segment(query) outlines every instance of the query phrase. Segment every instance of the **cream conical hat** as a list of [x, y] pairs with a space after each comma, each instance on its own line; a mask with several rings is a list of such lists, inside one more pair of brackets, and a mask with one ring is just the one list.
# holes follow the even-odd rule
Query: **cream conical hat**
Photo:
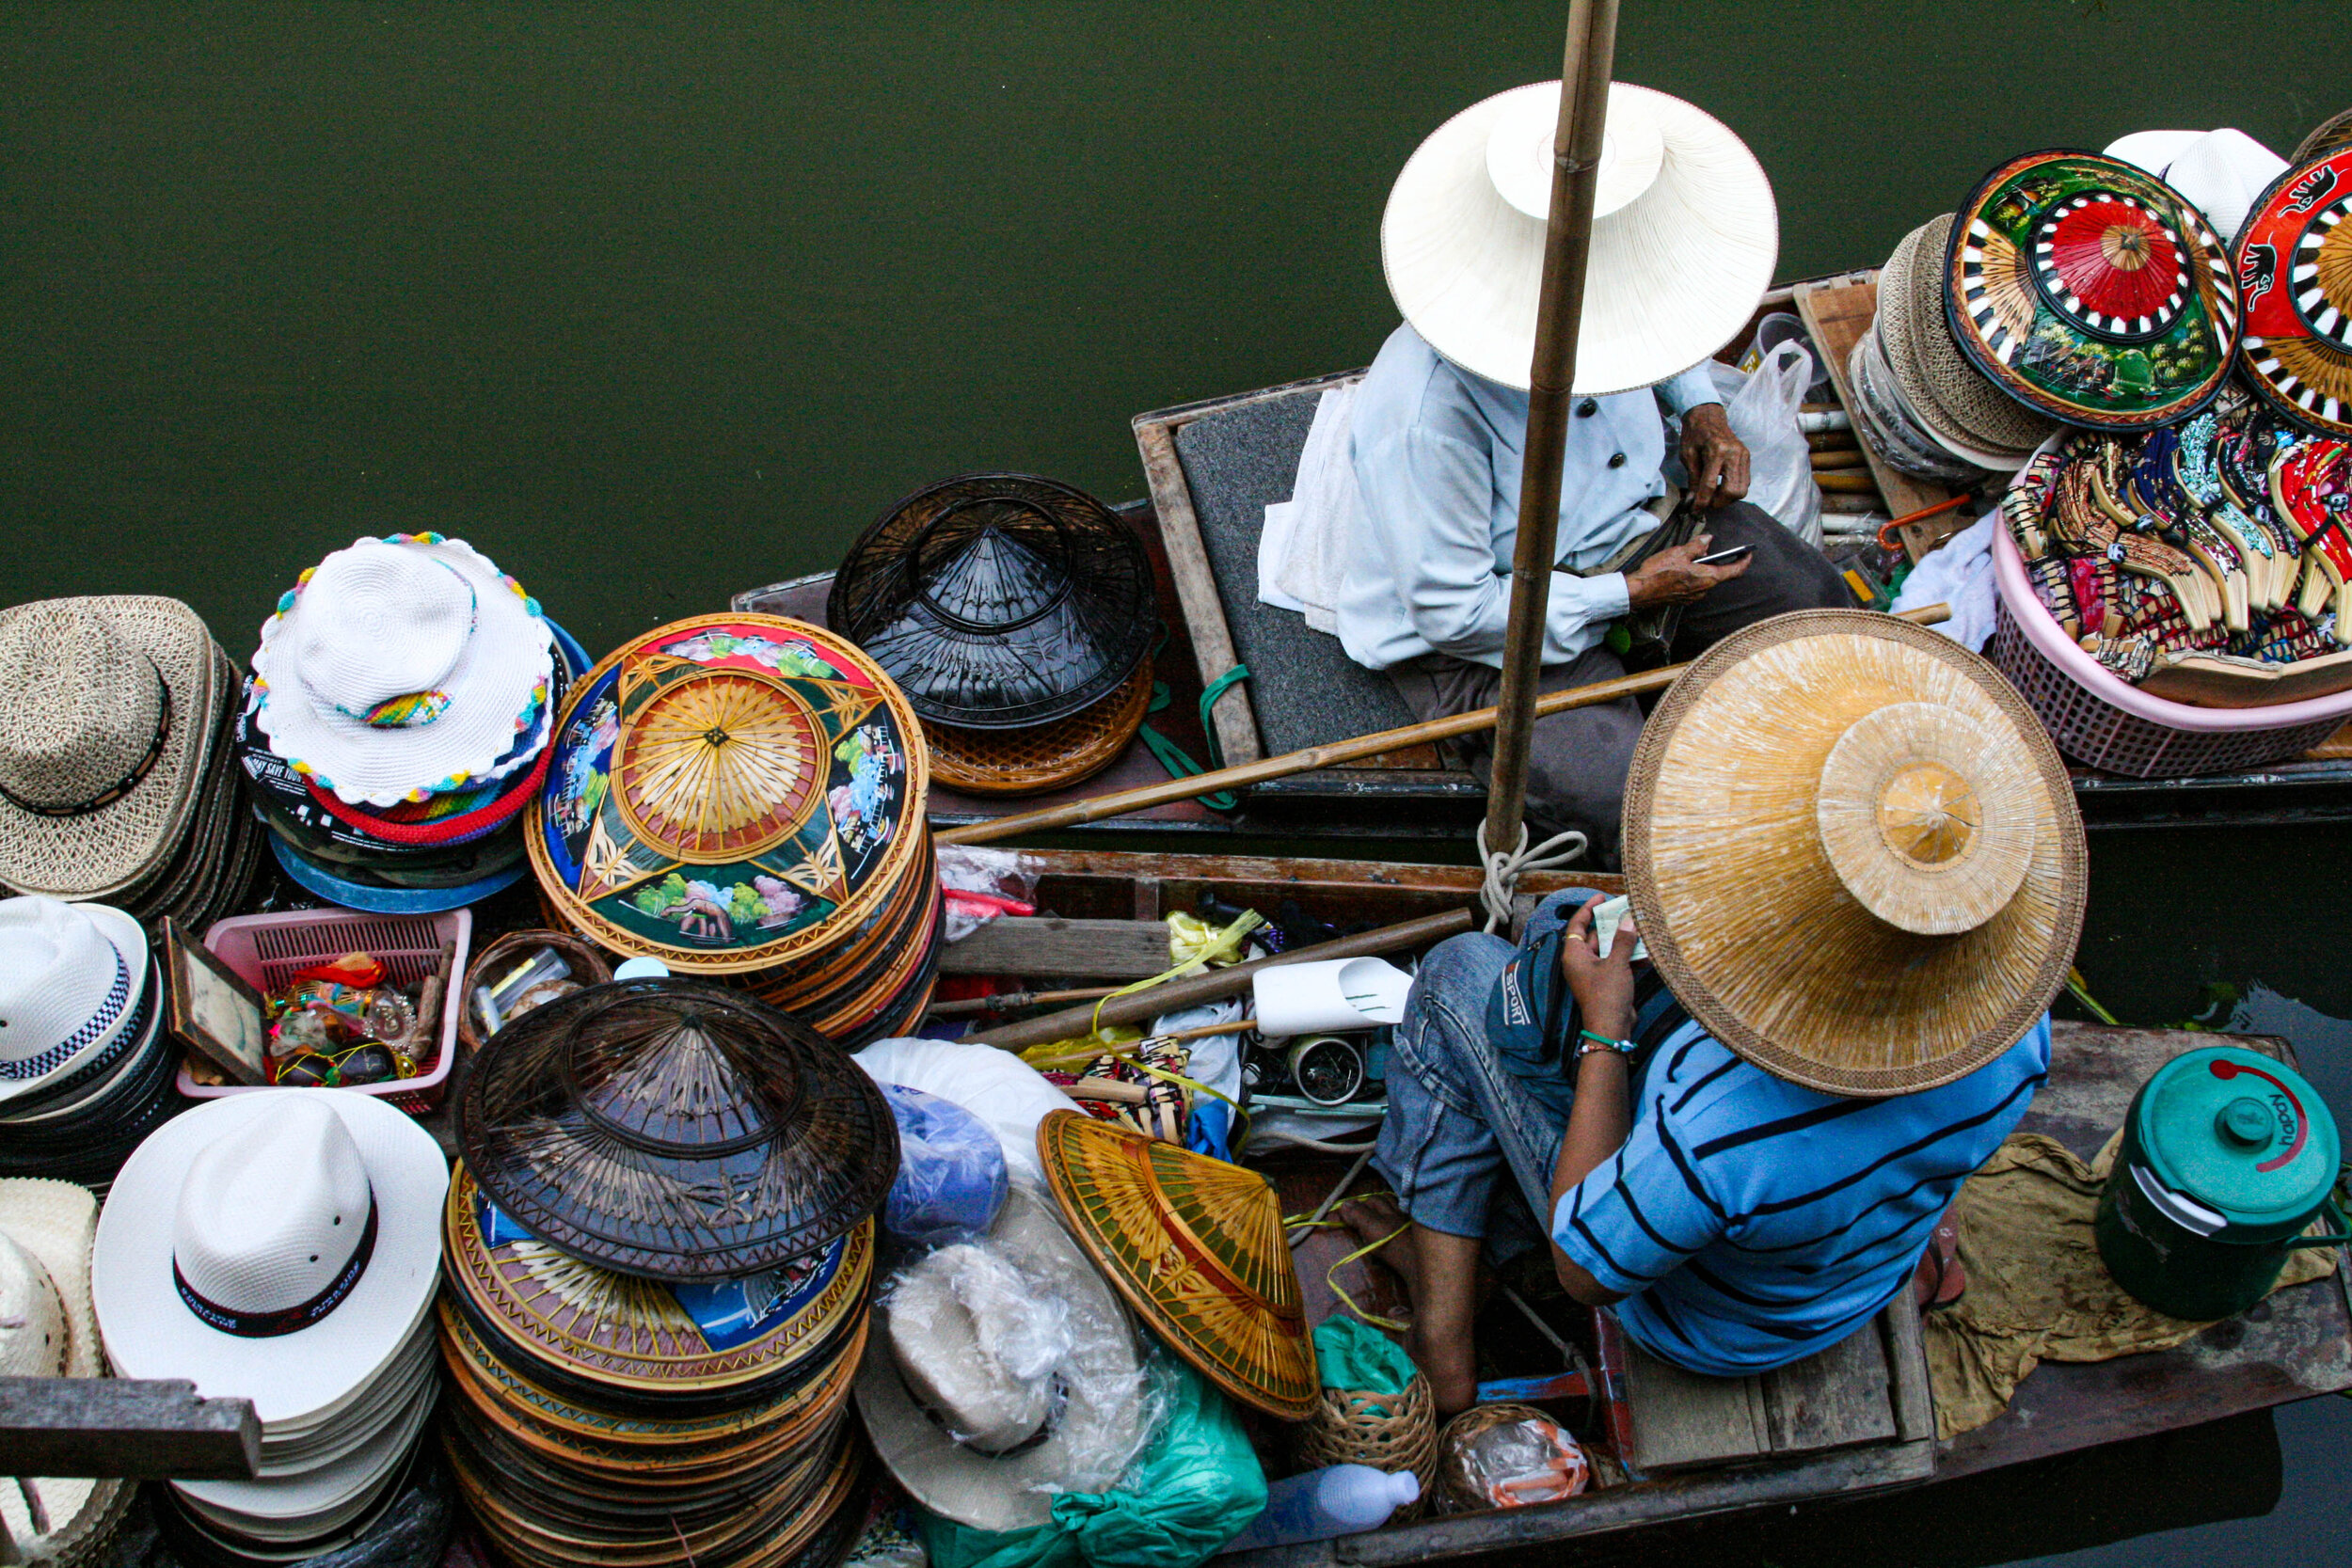
[[1833, 1094], [1878, 1098], [1956, 1081], [2008, 1049], [2034, 1023], [2063, 982], [2081, 929], [2087, 875], [2083, 828], [2062, 762], [2030, 708], [1992, 665], [1933, 631], [1868, 611], [1803, 611], [1755, 625], [1709, 649], [1673, 687], [1643, 730], [1628, 784], [1624, 855], [1629, 891], [1647, 947], [1677, 997], [1724, 1044], [1775, 1075]]
[[[1743, 142], [1720, 121], [1681, 99], [1622, 82], [1612, 83], [1573, 389], [1600, 396], [1652, 385], [1705, 361], [1743, 326], [1770, 283], [1777, 254], [1777, 214], [1769, 179]], [[1482, 377], [1523, 390], [1530, 383], [1561, 83], [1550, 81], [1508, 90], [1463, 110], [1426, 138], [1397, 177], [1382, 218], [1381, 242], [1386, 278], [1401, 313], [1440, 356]]]

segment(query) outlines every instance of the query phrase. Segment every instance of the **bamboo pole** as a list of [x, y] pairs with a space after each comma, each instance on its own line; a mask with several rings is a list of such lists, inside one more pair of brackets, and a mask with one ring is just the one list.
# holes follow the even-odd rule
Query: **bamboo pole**
[[1509, 852], [1519, 843], [1546, 629], [1550, 572], [1554, 564], [1567, 416], [1577, 353], [1616, 29], [1618, 0], [1572, 0], [1567, 27], [1534, 351], [1509, 610], [1482, 847], [1490, 852]]
[[[1250, 990], [1257, 972], [1282, 965], [1390, 953], [1435, 942], [1470, 929], [1472, 921], [1468, 908], [1462, 908], [1163, 984], [1090, 1006], [1082, 1006], [968, 1036], [962, 1043], [985, 1043], [1012, 1051], [1085, 1036], [1096, 1027], [1142, 1022], [1155, 1016]], [[1216, 1025], [1216, 1032], [1232, 1032], [1241, 1024]]]
[[[1499, 709], [1490, 706], [1204, 773], [957, 827], [934, 833], [936, 843], [962, 845], [991, 843], [1024, 833], [1086, 824], [1226, 789], [1236, 789], [1414, 745], [1428, 744], [1483, 731], [1495, 725]], [[1535, 718], [1661, 690], [1689, 665], [1677, 664], [1540, 696], [1534, 706]], [[1949, 607], [1939, 604], [1903, 612], [1900, 617], [1925, 626], [1949, 619]]]

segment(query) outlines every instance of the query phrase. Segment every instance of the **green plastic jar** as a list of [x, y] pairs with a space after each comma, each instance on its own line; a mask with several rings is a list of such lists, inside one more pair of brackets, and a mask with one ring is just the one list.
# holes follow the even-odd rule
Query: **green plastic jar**
[[[2328, 1109], [2306, 1080], [2270, 1057], [2234, 1046], [2186, 1053], [2155, 1072], [2135, 1096], [2126, 1117], [2122, 1143], [2100, 1200], [2095, 1230], [2100, 1254], [2118, 1283], [2143, 1304], [2191, 1322], [2218, 1320], [2247, 1309], [2271, 1291], [2294, 1248], [2346, 1243], [2345, 1220], [2332, 1198], [2343, 1161], [2339, 1132]], [[2332, 1235], [2306, 1237], [2302, 1234], [2324, 1212], [2332, 1222]]]

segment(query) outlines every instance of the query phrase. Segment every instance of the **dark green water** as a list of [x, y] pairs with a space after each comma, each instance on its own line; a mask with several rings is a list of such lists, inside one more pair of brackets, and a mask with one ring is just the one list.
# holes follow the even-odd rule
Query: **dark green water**
[[[432, 528], [472, 539], [596, 650], [750, 585], [831, 566], [855, 530], [914, 485], [977, 466], [1042, 470], [1119, 500], [1144, 491], [1126, 421], [1134, 412], [1363, 362], [1392, 325], [1375, 236], [1390, 179], [1422, 134], [1480, 95], [1556, 73], [1563, 6], [1239, 5], [9, 7], [0, 24], [0, 599], [145, 591], [190, 599], [237, 656], [298, 570], [360, 533]], [[1776, 182], [1786, 277], [1872, 262], [2008, 153], [2158, 126], [2237, 125], [2281, 150], [2352, 97], [2352, 33], [2330, 3], [1629, 4], [1619, 73], [1698, 101], [1747, 137]], [[2324, 1402], [2123, 1452], [1864, 1509], [1710, 1529], [1679, 1552], [1738, 1563], [1982, 1563], [2089, 1548], [2081, 1562], [2338, 1561], [2352, 1504], [2352, 1404]], [[2264, 980], [2334, 1015], [2352, 1014], [2341, 953], [2345, 835], [2278, 832], [2102, 839], [2083, 965], [2111, 1006], [2137, 1022], [2183, 1016], [2205, 979]], [[2344, 1037], [2305, 1041], [2339, 1105], [2352, 1108]]]

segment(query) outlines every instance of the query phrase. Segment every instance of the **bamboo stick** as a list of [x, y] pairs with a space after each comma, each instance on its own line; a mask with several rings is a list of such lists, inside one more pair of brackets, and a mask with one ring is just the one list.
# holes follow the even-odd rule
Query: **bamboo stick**
[[[1257, 972], [1280, 965], [1384, 954], [1432, 942], [1471, 928], [1470, 910], [1461, 908], [1190, 977], [1169, 981], [1147, 990], [1006, 1025], [967, 1037], [964, 1043], [982, 1043], [1014, 1051], [1086, 1035], [1095, 1027], [1145, 1022], [1152, 1017], [1234, 995], [1252, 988]], [[1213, 1032], [1229, 1033], [1245, 1026], [1237, 1022], [1214, 1026]]]
[[1875, 493], [1878, 489], [1877, 483], [1867, 470], [1852, 473], [1815, 473], [1815, 482], [1823, 491], [1859, 494]]
[[1811, 466], [1815, 470], [1852, 468], [1867, 471], [1867, 461], [1858, 447], [1840, 447], [1842, 448], [1815, 450], [1809, 453]]
[[[985, 844], [1028, 832], [1085, 824], [1231, 788], [1239, 788], [1410, 746], [1433, 743], [1490, 729], [1496, 722], [1497, 709], [1486, 707], [1192, 776], [945, 830], [934, 834], [937, 844]], [[1688, 665], [1677, 664], [1544, 695], [1534, 705], [1536, 718], [1664, 689]], [[1949, 618], [1948, 606], [1935, 605], [1903, 612], [1904, 618], [1925, 626]]]
[[1121, 988], [1114, 986], [1049, 990], [1027, 990], [994, 994], [990, 996], [935, 1002], [927, 1008], [926, 1017], [937, 1019], [1016, 1010], [1023, 1007], [1099, 999]]

